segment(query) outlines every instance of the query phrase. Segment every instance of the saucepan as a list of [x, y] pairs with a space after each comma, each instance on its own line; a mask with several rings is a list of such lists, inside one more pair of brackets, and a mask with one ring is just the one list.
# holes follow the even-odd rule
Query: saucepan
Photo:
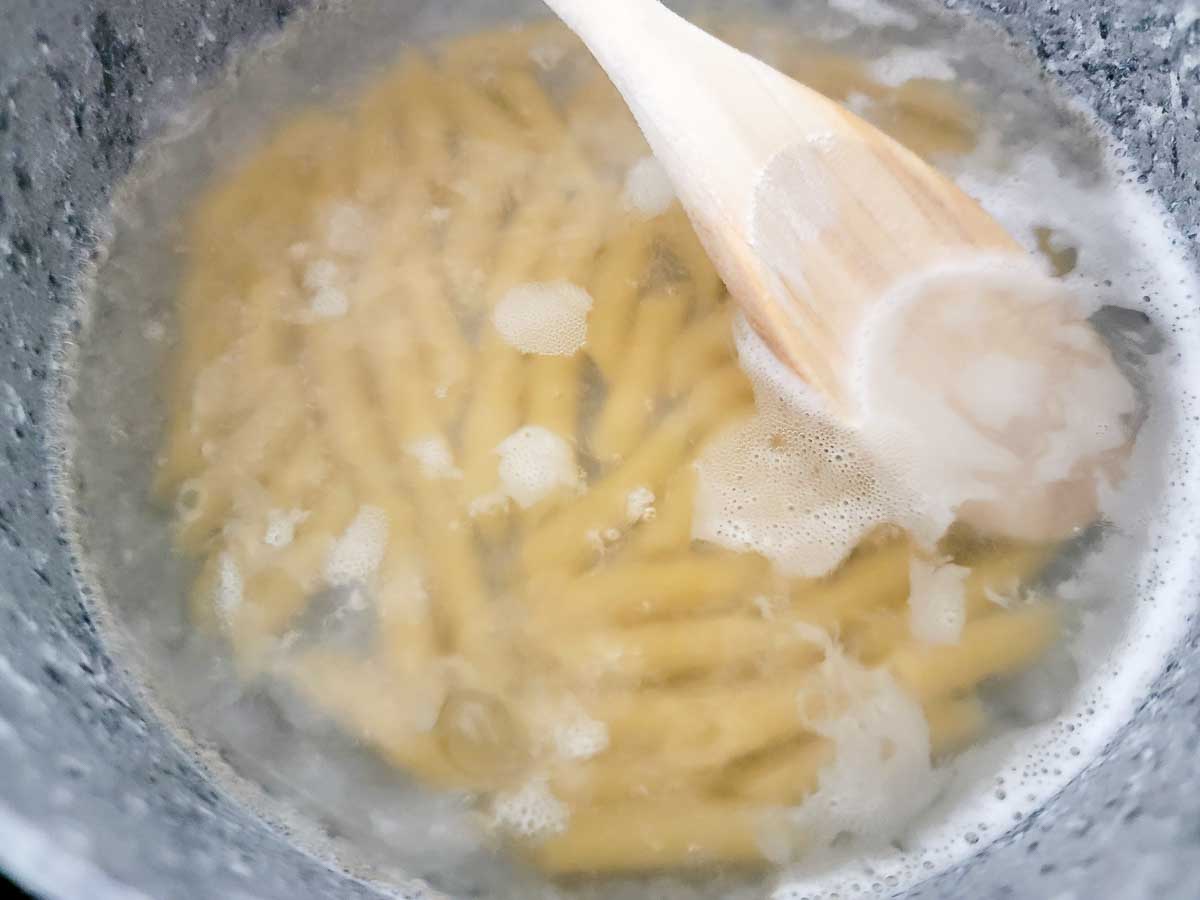
[[[204, 131], [221, 112], [210, 86], [227, 82], [260, 53], [281, 52], [295, 30], [356, 16], [354, 0], [0, 0], [0, 503], [0, 868], [35, 895], [68, 898], [210, 897], [271, 899], [435, 896], [424, 882], [354, 865], [334, 850], [338, 838], [280, 813], [269, 796], [250, 799], [234, 785], [234, 762], [188, 740], [142, 679], [129, 611], [169, 590], [165, 582], [141, 581], [118, 597], [105, 590], [81, 556], [71, 505], [82, 490], [62, 425], [66, 394], [118, 389], [76, 382], [77, 343], [102, 331], [106, 297], [89, 303], [90, 272], [105, 260], [114, 229], [111, 206], [129, 176], [157, 165], [152, 147]], [[865, 894], [933, 898], [1192, 898], [1200, 895], [1200, 677], [1200, 624], [1184, 608], [1178, 637], [1155, 663], [1155, 675], [1111, 740], [1051, 797], [1004, 829], [976, 836], [960, 861], [907, 887], [863, 882]], [[1041, 69], [1065, 103], [1094, 114], [1131, 180], [1161, 206], [1188, 265], [1195, 267], [1200, 214], [1200, 8], [1185, 0], [943, 0], [940, 16], [977, 19], [1016, 56]], [[393, 0], [386, 5], [393, 32], [419, 40], [542, 13], [536, 2]], [[1173, 591], [1200, 597], [1200, 519], [1192, 508], [1160, 549]], [[383, 51], [358, 48], [354, 27], [332, 28], [324, 53], [351, 59]], [[159, 374], [150, 363], [132, 379], [132, 403], [157, 402]], [[771, 0], [770, 15], [803, 21], [815, 0]], [[906, 6], [902, 0], [842, 0], [836, 5], [863, 13]], [[1198, 479], [1195, 454], [1179, 453], [1171, 479]], [[456, 884], [453, 878], [437, 887], [453, 895], [492, 896], [485, 886]], [[145, 478], [131, 463], [109, 467], [115, 481]], [[88, 352], [126, 352], [116, 338], [108, 348], [91, 343]], [[1177, 316], [1196, 316], [1200, 296], [1193, 296]]]

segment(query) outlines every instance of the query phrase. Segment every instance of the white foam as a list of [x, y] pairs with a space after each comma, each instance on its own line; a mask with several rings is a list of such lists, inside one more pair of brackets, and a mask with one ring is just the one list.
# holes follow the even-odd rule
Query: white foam
[[379, 507], [365, 505], [360, 507], [356, 515], [341, 536], [332, 543], [324, 563], [324, 578], [330, 586], [344, 586], [364, 582], [378, 569], [387, 547], [389, 530], [389, 521], [386, 513]]
[[492, 320], [494, 326], [508, 344], [524, 353], [558, 356], [572, 356], [587, 343], [587, 319], [593, 303], [590, 294], [580, 286], [564, 281], [540, 283], [527, 283], [515, 286], [505, 293], [493, 311]]
[[550, 718], [550, 741], [559, 759], [570, 761], [582, 761], [598, 755], [608, 748], [610, 741], [609, 731], [605, 722], [593, 719], [577, 701], [568, 701], [557, 706], [552, 712]]
[[266, 544], [272, 547], [279, 548], [285, 547], [291, 544], [293, 540], [296, 526], [308, 518], [309, 513], [300, 509], [270, 509], [267, 514], [267, 522], [263, 539]]
[[[826, 846], [849, 835], [868, 845], [898, 839], [915, 816], [932, 802], [941, 783], [931, 764], [929, 730], [921, 705], [894, 680], [886, 669], [867, 669], [839, 652], [831, 641], [825, 640], [825, 657], [812, 693], [802, 692], [797, 700], [806, 726], [833, 745], [832, 761], [818, 772], [817, 789], [789, 814], [795, 828], [807, 841]], [[845, 697], [845, 703], [830, 707], [830, 697]]]
[[335, 252], [349, 256], [361, 255], [367, 248], [370, 234], [370, 227], [366, 214], [359, 206], [342, 202], [334, 205], [327, 213], [324, 221], [326, 246]]
[[1131, 440], [1128, 423], [1137, 403], [1136, 394], [1096, 331], [1082, 322], [1082, 309], [1059, 283], [1034, 266], [1023, 268], [1009, 259], [982, 257], [951, 262], [910, 279], [879, 303], [863, 331], [855, 360], [860, 379], [857, 386], [864, 441], [918, 497], [916, 504], [928, 521], [943, 526], [959, 516], [987, 531], [1021, 539], [1044, 540], [1067, 536], [1097, 514], [1097, 485]]
[[646, 218], [653, 218], [667, 212], [676, 200], [674, 187], [661, 163], [653, 155], [647, 155], [636, 161], [627, 172], [622, 196], [625, 206], [636, 211]]
[[493, 806], [493, 820], [495, 825], [518, 836], [529, 839], [545, 838], [564, 832], [569, 821], [569, 808], [554, 795], [545, 776], [533, 777], [515, 791], [496, 794]]
[[227, 627], [232, 627], [233, 618], [244, 603], [244, 580], [239, 566], [233, 555], [227, 552], [222, 552], [218, 560], [218, 570], [215, 588], [215, 608], [222, 623]]
[[500, 457], [498, 469], [504, 494], [523, 508], [529, 508], [561, 489], [577, 491], [582, 483], [571, 444], [560, 436], [540, 426], [524, 426], [503, 440], [496, 449]]
[[755, 388], [756, 415], [725, 430], [705, 447], [696, 464], [698, 471], [692, 537], [737, 550], [752, 550], [770, 558], [784, 574], [811, 577], [827, 574], [873, 527], [911, 519], [905, 493], [864, 447], [859, 435], [829, 416], [821, 402], [795, 374], [778, 362], [769, 348], [743, 320], [735, 326], [739, 358]]
[[349, 309], [349, 298], [342, 284], [341, 270], [334, 261], [327, 259], [318, 259], [309, 263], [304, 274], [304, 285], [309, 293], [309, 301], [308, 314], [315, 319], [325, 319], [343, 317]]
[[947, 563], [935, 564], [921, 558], [913, 558], [910, 562], [909, 622], [912, 635], [921, 641], [933, 644], [952, 644], [960, 641], [966, 618], [965, 582], [970, 570], [965, 567]]
[[907, 30], [915, 29], [919, 23], [917, 17], [912, 14], [894, 7], [879, 0], [828, 0], [830, 7], [853, 17], [863, 24], [878, 27], [894, 26]]
[[626, 499], [626, 517], [628, 522], [632, 524], [652, 520], [656, 515], [655, 503], [656, 499], [654, 492], [645, 486], [640, 486], [630, 491]]
[[958, 76], [945, 51], [926, 48], [897, 48], [873, 61], [868, 68], [869, 74], [879, 84], [896, 87], [914, 79], [925, 79], [945, 81], [952, 81]]
[[411, 441], [405, 447], [406, 453], [417, 461], [425, 478], [436, 480], [454, 480], [463, 478], [461, 469], [455, 464], [452, 451], [446, 439], [440, 435], [433, 435], [428, 437]]

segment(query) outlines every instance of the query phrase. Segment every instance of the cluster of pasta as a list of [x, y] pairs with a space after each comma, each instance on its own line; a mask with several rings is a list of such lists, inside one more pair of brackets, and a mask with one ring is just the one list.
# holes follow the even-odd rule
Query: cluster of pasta
[[[176, 506], [176, 546], [200, 565], [191, 607], [197, 623], [225, 636], [244, 675], [279, 677], [398, 767], [434, 786], [472, 793], [492, 827], [550, 873], [572, 873], [763, 861], [781, 809], [802, 807], [840, 751], [834, 720], [856, 703], [845, 673], [882, 674], [917, 710], [923, 762], [955, 750], [986, 727], [978, 684], [1029, 665], [1056, 635], [1055, 614], [1017, 589], [1048, 557], [1048, 550], [961, 540], [951, 547], [966, 603], [957, 638], [934, 644], [914, 637], [908, 600], [918, 571], [908, 539], [894, 530], [875, 533], [824, 579], [782, 578], [765, 558], [692, 540], [693, 461], [712, 435], [753, 412], [752, 389], [737, 364], [725, 291], [619, 99], [578, 45], [557, 28], [532, 28], [461, 38], [425, 56], [410, 54], [347, 110], [306, 112], [289, 120], [201, 198], [190, 221], [179, 306], [178, 377], [156, 488]], [[924, 152], [960, 153], [972, 144], [969, 116], [929, 83], [882, 89], [851, 63], [798, 47], [776, 63], [834, 96], [863, 98], [883, 124]], [[350, 616], [371, 626], [349, 637], [334, 625]]]

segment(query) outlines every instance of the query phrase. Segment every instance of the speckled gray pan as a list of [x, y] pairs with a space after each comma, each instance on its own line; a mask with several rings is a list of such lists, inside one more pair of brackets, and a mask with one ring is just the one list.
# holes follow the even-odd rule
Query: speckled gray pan
[[[235, 50], [281, 29], [300, 10], [290, 0], [0, 0], [0, 490], [0, 866], [16, 880], [45, 896], [77, 898], [176, 897], [263, 898], [371, 897], [397, 894], [350, 878], [300, 850], [217, 788], [131, 690], [130, 680], [106, 652], [87, 593], [73, 573], [69, 546], [56, 521], [51, 465], [53, 438], [46, 433], [59, 351], [54, 326], [72, 302], [75, 276], [95, 250], [91, 231], [140, 146], [161, 127], [164, 100], [214, 77]], [[956, 870], [939, 875], [908, 895], [925, 898], [1200, 898], [1200, 633], [1194, 626], [1138, 713], [1103, 757], [1050, 804]], [[1165, 200], [1183, 233], [1194, 242], [1200, 217], [1200, 20], [1184, 8], [1194, 0], [944, 0], [956, 13], [993, 19], [1042, 61], [1047, 71], [1092, 107], [1126, 149], [1128, 166]], [[397, 6], [428, 9], [453, 0], [395, 0]], [[1178, 539], [1197, 542], [1195, 526]]]

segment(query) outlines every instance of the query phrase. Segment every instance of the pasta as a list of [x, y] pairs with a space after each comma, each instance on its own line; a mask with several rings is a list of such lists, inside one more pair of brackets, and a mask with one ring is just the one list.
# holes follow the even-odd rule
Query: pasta
[[[197, 565], [188, 611], [199, 628], [226, 636], [242, 676], [281, 682], [395, 766], [436, 787], [471, 793], [482, 815], [533, 864], [552, 874], [632, 872], [712, 864], [756, 865], [797, 852], [808, 839], [789, 830], [783, 808], [805, 803], [838, 751], [816, 724], [854, 709], [852, 692], [831, 688], [830, 668], [839, 665], [896, 686], [926, 721], [931, 759], [947, 757], [987, 731], [986, 682], [1032, 666], [1062, 628], [1058, 609], [1029, 589], [1057, 548], [998, 544], [956, 531], [935, 550], [888, 525], [865, 538], [831, 574], [807, 579], [780, 572], [761, 554], [693, 539], [701, 454], [710, 439], [754, 413], [752, 386], [736, 362], [731, 303], [679, 204], [649, 215], [627, 203], [626, 172], [648, 152], [617, 96], [572, 38], [554, 25], [458, 38], [427, 58], [411, 54], [370, 88], [347, 116], [305, 112], [248, 155], [200, 201], [187, 229], [188, 262], [179, 293], [181, 341], [155, 489], [175, 510], [175, 547]], [[534, 284], [583, 289], [591, 304], [583, 347], [561, 355], [520, 349], [493, 319], [513, 289]], [[942, 149], [966, 146], [970, 129], [939, 117], [927, 96], [877, 86], [858, 69], [830, 58], [808, 73], [838, 97], [861, 91], [886, 107], [895, 130]], [[963, 565], [961, 640], [922, 644], [912, 625], [913, 563]], [[315, 597], [370, 607], [374, 629], [360, 649], [323, 645], [303, 628]], [[532, 784], [566, 808], [565, 820], [536, 836], [505, 831], [504, 799]], [[546, 89], [538, 47], [581, 70], [568, 99]], [[542, 439], [510, 459], [509, 439], [532, 430]]]

